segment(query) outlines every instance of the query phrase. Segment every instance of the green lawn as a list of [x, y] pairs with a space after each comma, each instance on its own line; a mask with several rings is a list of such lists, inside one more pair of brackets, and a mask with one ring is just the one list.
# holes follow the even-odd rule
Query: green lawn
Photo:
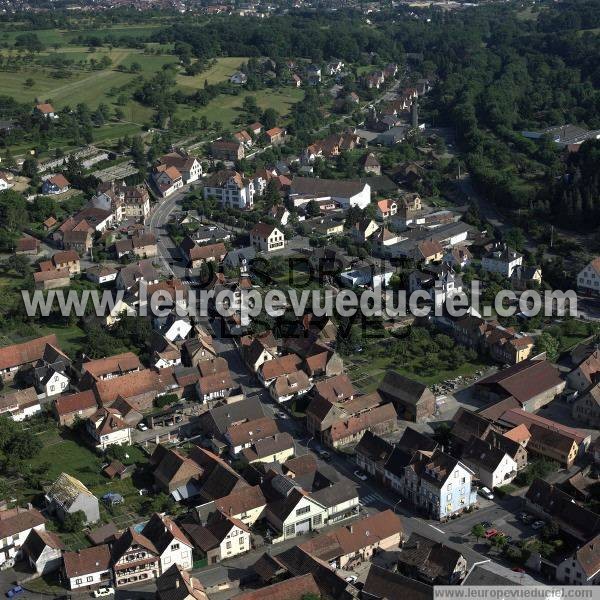
[[284, 116], [288, 113], [291, 107], [302, 99], [305, 91], [297, 88], [287, 87], [274, 90], [270, 89], [248, 92], [242, 91], [238, 96], [221, 95], [216, 98], [205, 107], [196, 109], [189, 107], [180, 108], [177, 114], [178, 118], [189, 118], [193, 115], [199, 117], [205, 115], [210, 122], [219, 121], [227, 128], [237, 129], [233, 122], [241, 113], [241, 106], [246, 95], [251, 95], [255, 97], [258, 105], [262, 110], [271, 107]]
[[247, 61], [248, 57], [222, 57], [216, 59], [216, 64], [200, 74], [193, 76], [178, 75], [177, 82], [181, 88], [195, 90], [204, 86], [204, 82], [208, 81], [209, 85], [221, 82], [229, 78], [234, 72], [238, 70], [241, 64]]

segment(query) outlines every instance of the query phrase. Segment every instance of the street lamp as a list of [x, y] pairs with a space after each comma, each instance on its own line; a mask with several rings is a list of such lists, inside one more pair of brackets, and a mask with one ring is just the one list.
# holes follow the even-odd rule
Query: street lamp
[[400, 499], [394, 504], [393, 509], [394, 514], [396, 512], [396, 508], [402, 501], [402, 499]]

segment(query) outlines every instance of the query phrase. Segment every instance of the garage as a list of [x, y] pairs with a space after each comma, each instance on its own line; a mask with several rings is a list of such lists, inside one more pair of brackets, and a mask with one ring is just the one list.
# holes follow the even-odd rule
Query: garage
[[296, 523], [296, 530], [295, 528], [296, 535], [302, 535], [311, 531], [311, 519], [309, 518], [307, 519]]

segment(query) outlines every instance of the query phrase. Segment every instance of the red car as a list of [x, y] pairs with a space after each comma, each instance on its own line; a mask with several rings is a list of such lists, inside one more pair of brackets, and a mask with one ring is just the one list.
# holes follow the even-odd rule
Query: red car
[[487, 539], [489, 539], [493, 537], [499, 533], [497, 529], [491, 528], [493, 529], [489, 529], [485, 532], [484, 537]]
[[524, 569], [520, 567], [515, 567], [511, 569], [512, 571], [520, 573], [526, 573], [525, 569]]

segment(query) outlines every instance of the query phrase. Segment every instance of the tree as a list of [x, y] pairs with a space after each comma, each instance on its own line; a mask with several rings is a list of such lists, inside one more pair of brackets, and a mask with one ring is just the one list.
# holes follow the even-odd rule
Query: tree
[[478, 523], [473, 526], [471, 530], [471, 534], [475, 537], [477, 541], [485, 535], [485, 529], [482, 524]]
[[79, 510], [74, 513], [66, 513], [62, 523], [62, 527], [65, 532], [73, 533], [82, 531], [86, 523], [87, 518], [83, 511]]
[[536, 338], [536, 351], [540, 353], [545, 352], [548, 359], [553, 362], [558, 359], [560, 352], [560, 342], [550, 334], [545, 332]]
[[31, 265], [27, 257], [19, 254], [15, 254], [10, 256], [7, 262], [10, 268], [23, 278], [27, 278], [30, 274], [31, 276], [32, 269]]
[[267, 130], [277, 126], [279, 119], [279, 113], [275, 109], [271, 108], [267, 108], [263, 113], [261, 119], [262, 124]]

